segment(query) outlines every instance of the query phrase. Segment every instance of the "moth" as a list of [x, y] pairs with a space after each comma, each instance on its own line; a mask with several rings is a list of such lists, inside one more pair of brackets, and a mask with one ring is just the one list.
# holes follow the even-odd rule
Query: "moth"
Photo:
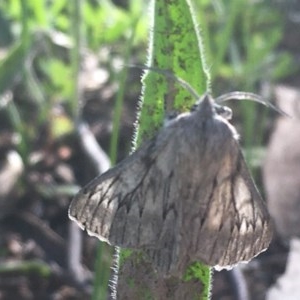
[[168, 121], [164, 127], [151, 139], [147, 141], [133, 153], [117, 165], [88, 184], [76, 195], [69, 208], [69, 216], [91, 235], [116, 246], [144, 250], [157, 270], [165, 275], [182, 274], [190, 263], [200, 261], [217, 269], [230, 268], [240, 262], [247, 262], [267, 248], [272, 238], [272, 223], [264, 202], [259, 193], [250, 175], [241, 151], [236, 130], [228, 121], [228, 114], [217, 105], [211, 96], [206, 93], [192, 111], [180, 114]]

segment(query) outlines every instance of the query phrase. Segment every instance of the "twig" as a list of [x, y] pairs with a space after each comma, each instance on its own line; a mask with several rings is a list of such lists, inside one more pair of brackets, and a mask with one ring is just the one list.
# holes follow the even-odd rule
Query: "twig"
[[82, 145], [84, 151], [95, 167], [96, 172], [100, 175], [101, 174], [106, 171], [110, 168], [110, 161], [108, 156], [107, 155], [99, 145], [97, 141], [87, 125], [81, 121], [78, 125], [78, 132], [80, 141]]
[[248, 289], [247, 285], [246, 280], [243, 273], [239, 267], [240, 266], [237, 266], [232, 269], [232, 270], [228, 272], [228, 278], [232, 287], [233, 287], [234, 297], [234, 299], [239, 300], [250, 300], [249, 295]]
[[[92, 133], [89, 128], [87, 124], [80, 122], [77, 127], [78, 136], [83, 149], [87, 157], [92, 163], [95, 168], [95, 170], [99, 175], [101, 174], [110, 168], [110, 161], [107, 155], [100, 146]], [[69, 232], [69, 265], [69, 269], [79, 281], [80, 279], [80, 270], [82, 269], [80, 261], [82, 249], [82, 232], [79, 228], [75, 223], [71, 222]], [[116, 288], [118, 276], [118, 261], [119, 251], [116, 247], [115, 252], [113, 257], [114, 261], [108, 287], [110, 296], [112, 300], [116, 298]]]

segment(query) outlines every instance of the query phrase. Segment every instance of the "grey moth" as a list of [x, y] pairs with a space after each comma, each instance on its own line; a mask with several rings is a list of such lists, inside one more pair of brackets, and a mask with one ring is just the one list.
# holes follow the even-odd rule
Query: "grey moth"
[[221, 113], [211, 96], [206, 94], [200, 100], [198, 106], [190, 112], [180, 114], [167, 122], [165, 126], [151, 139], [145, 142], [133, 153], [117, 165], [88, 184], [77, 194], [70, 205], [69, 216], [91, 235], [116, 246], [142, 250], [147, 253], [155, 269], [166, 275], [175, 274], [182, 274], [190, 263], [198, 261], [218, 269], [230, 268], [240, 262], [247, 262], [267, 248], [272, 238], [272, 223], [265, 205], [250, 175], [241, 151], [236, 130]]

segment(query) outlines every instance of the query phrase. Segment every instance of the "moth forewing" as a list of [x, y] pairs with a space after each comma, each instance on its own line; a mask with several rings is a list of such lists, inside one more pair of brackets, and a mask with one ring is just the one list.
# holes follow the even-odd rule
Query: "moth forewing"
[[[149, 243], [150, 235], [148, 237], [148, 242], [144, 242], [142, 237], [147, 235], [144, 231], [149, 232], [149, 227], [161, 214], [162, 207], [156, 205], [151, 212], [149, 202], [155, 201], [153, 189], [161, 190], [161, 188], [154, 186], [155, 182], [161, 185], [164, 179], [160, 177], [160, 181], [156, 180], [153, 185], [152, 177], [158, 179], [159, 171], [157, 164], [157, 156], [162, 154], [170, 136], [167, 129], [160, 135], [145, 143], [131, 155], [115, 167], [95, 179], [86, 186], [76, 195], [71, 204], [69, 210], [69, 217], [74, 220], [91, 235], [95, 236], [114, 245], [133, 248], [139, 248], [145, 244], [152, 245]], [[149, 226], [142, 226], [142, 231], [137, 229], [141, 221]], [[139, 231], [141, 235], [135, 234]]]
[[200, 260], [208, 265], [223, 268], [231, 267], [241, 261], [248, 261], [266, 248], [270, 241], [272, 232], [269, 215], [261, 198], [250, 176], [239, 147], [237, 131], [223, 116], [216, 113], [213, 100], [210, 96], [205, 95], [197, 108], [189, 113], [181, 114], [167, 123], [151, 140], [145, 143], [135, 152], [119, 164], [93, 181], [80, 191], [71, 204], [69, 212], [71, 218], [76, 221], [91, 234], [116, 246], [145, 250], [154, 264], [155, 268], [164, 274], [182, 274], [190, 263]]
[[266, 250], [272, 238], [272, 223], [264, 202], [259, 193], [251, 177], [241, 152], [240, 150], [237, 168], [237, 173], [233, 181], [233, 199], [237, 213], [235, 215], [235, 226], [232, 234], [231, 241], [228, 248], [228, 255], [218, 263], [218, 268], [228, 268], [231, 264], [235, 265], [239, 262], [247, 262], [260, 253]]

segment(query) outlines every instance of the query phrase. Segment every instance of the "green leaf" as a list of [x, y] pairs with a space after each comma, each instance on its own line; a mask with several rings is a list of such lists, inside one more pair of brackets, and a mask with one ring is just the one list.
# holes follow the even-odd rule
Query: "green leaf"
[[4, 59], [0, 61], [0, 94], [1, 94], [12, 87], [16, 80], [22, 76], [22, 67], [25, 63], [26, 56], [28, 53], [28, 48], [26, 43], [20, 42], [13, 47], [8, 53]]
[[[153, 2], [152, 23], [148, 64], [159, 69], [169, 70], [187, 82], [201, 95], [209, 89], [209, 77], [203, 51], [203, 46], [189, 1], [181, 0], [173, 1], [157, 1]], [[177, 84], [172, 83], [164, 76], [151, 71], [147, 71], [143, 79], [144, 89], [143, 88], [142, 107], [140, 115], [140, 125], [138, 129], [138, 143], [145, 138], [153, 135], [162, 125], [165, 114], [174, 110], [181, 112], [189, 109], [195, 101], [189, 92]], [[164, 100], [167, 100], [166, 113], [164, 110]]]

